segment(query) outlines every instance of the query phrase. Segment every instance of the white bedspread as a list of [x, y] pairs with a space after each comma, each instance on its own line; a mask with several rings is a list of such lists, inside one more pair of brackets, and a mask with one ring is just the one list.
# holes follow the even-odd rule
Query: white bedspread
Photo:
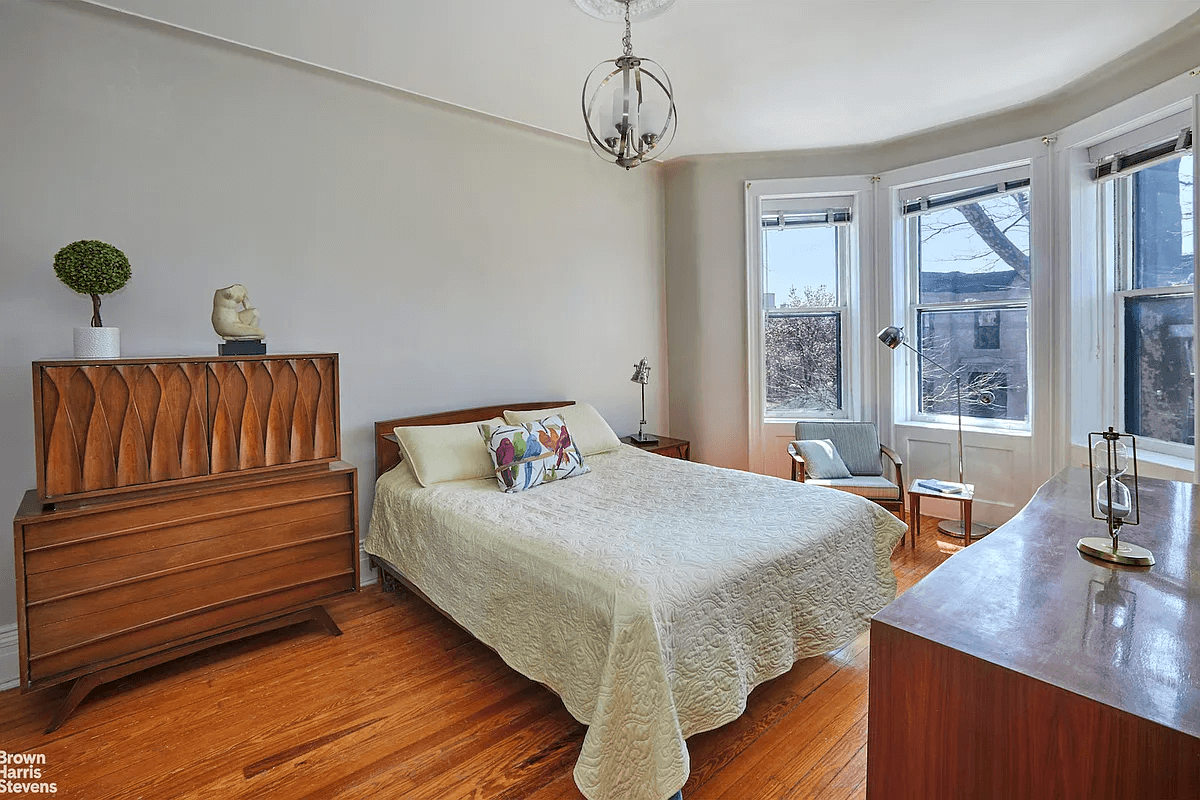
[[554, 688], [573, 717], [589, 726], [574, 773], [576, 784], [589, 800], [664, 800], [682, 787], [690, 770], [684, 738], [738, 718], [753, 687], [788, 670], [796, 660], [835, 649], [865, 629], [871, 616], [894, 597], [897, 584], [888, 559], [905, 526], [875, 504], [847, 493], [656, 456], [626, 445], [616, 452], [588, 457], [591, 473], [515, 494], [499, 492], [494, 478], [420, 487], [404, 464], [379, 478], [365, 550], [392, 562], [436, 603], [522, 674]]

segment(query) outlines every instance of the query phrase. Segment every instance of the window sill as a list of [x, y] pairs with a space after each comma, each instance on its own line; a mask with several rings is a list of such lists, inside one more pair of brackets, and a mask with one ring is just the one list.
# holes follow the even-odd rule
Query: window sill
[[1138, 461], [1143, 463], [1174, 470], [1178, 470], [1191, 475], [1194, 470], [1194, 459], [1140, 448], [1138, 448]]
[[[1139, 447], [1137, 457], [1139, 465], [1139, 473], [1149, 477], [1155, 477], [1192, 482], [1194, 473], [1194, 463], [1193, 459]], [[1078, 455], [1078, 459], [1073, 459], [1073, 463], [1078, 464], [1086, 469], [1088, 465], [1088, 449], [1086, 443], [1073, 443], [1072, 448]], [[1168, 476], [1168, 471], [1178, 474]]]
[[[980, 434], [1006, 436], [1020, 438], [1032, 438], [1032, 430], [996, 427], [988, 427], [968, 424], [964, 421], [962, 429], [964, 434]], [[896, 421], [896, 427], [904, 427], [946, 431], [957, 434], [958, 427], [956, 423], [948, 423], [913, 420]]]

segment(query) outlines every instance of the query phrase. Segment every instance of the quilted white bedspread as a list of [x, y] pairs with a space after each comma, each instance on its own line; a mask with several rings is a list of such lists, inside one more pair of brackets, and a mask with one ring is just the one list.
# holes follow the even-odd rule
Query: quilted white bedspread
[[589, 726], [574, 772], [575, 783], [589, 800], [664, 800], [682, 787], [690, 771], [685, 737], [731, 722], [743, 712], [748, 694], [757, 685], [788, 670], [796, 660], [835, 649], [865, 629], [871, 616], [894, 597], [897, 584], [888, 559], [905, 526], [877, 505], [847, 493], [749, 473], [670, 459], [627, 447], [586, 459], [591, 473], [512, 495], [499, 491], [494, 479], [454, 482], [421, 489], [404, 464], [379, 478], [365, 550], [391, 562], [443, 609], [520, 672], [555, 689], [574, 718]]

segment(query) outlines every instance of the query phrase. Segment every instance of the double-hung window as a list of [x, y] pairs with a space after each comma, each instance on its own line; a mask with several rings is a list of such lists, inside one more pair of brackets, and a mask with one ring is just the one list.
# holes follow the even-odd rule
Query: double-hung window
[[982, 426], [1015, 429], [1029, 429], [1029, 323], [1032, 274], [1030, 252], [1030, 183], [1027, 167], [1017, 167], [906, 188], [900, 194], [904, 226], [909, 305], [908, 318], [914, 346], [927, 358], [914, 359], [915, 374], [911, 383], [910, 418], [941, 423], [956, 418], [961, 385], [962, 414]]
[[852, 207], [848, 197], [764, 197], [759, 205], [764, 390], [763, 420], [846, 416], [847, 399], [844, 354], [848, 330], [848, 278], [851, 248], [850, 230]]
[[1155, 441], [1155, 449], [1185, 457], [1194, 443], [1194, 281], [1193, 194], [1194, 166], [1189, 112], [1141, 131], [1141, 142], [1112, 156], [1113, 142], [1088, 149], [1096, 164], [1094, 175], [1100, 183], [1100, 226], [1106, 270], [1103, 278], [1111, 293], [1111, 313], [1106, 333], [1115, 383], [1115, 418], [1121, 420], [1126, 431]]

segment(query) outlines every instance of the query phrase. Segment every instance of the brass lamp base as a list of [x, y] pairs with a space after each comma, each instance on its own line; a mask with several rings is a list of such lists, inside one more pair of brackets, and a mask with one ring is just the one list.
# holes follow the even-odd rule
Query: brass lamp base
[[[965, 539], [964, 524], [962, 520], [944, 520], [938, 523], [938, 530], [942, 533], [952, 538]], [[971, 540], [979, 539], [987, 535], [993, 531], [994, 527], [982, 524], [978, 522], [972, 521], [971, 530]]]
[[1088, 556], [1112, 563], [1133, 566], [1150, 566], [1156, 563], [1153, 554], [1147, 549], [1140, 546], [1120, 541], [1115, 553], [1111, 537], [1086, 537], [1079, 540], [1077, 544], [1078, 550]]

